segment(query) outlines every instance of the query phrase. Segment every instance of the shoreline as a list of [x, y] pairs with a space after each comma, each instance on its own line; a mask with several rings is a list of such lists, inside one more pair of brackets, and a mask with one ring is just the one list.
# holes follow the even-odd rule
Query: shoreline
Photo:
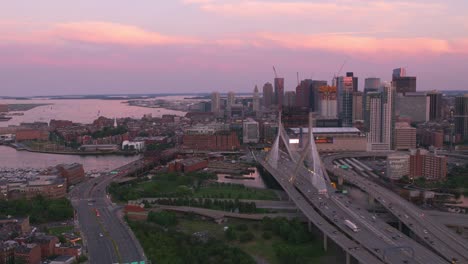
[[123, 152], [117, 151], [119, 152], [80, 152], [58, 151], [49, 151], [33, 150], [29, 148], [25, 147], [16, 146], [11, 144], [4, 144], [4, 146], [7, 146], [12, 148], [16, 150], [17, 151], [25, 151], [35, 153], [47, 154], [62, 155], [84, 156], [108, 156], [112, 155], [119, 156], [133, 156], [141, 154], [142, 153], [138, 153], [134, 152], [133, 153]]

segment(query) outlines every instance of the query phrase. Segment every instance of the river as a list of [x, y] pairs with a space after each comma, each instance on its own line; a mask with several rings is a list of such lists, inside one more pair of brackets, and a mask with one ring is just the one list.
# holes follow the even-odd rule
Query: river
[[[160, 108], [147, 108], [135, 106], [130, 106], [123, 100], [74, 99], [52, 100], [45, 99], [23, 100], [0, 100], [0, 104], [48, 104], [50, 105], [40, 106], [25, 112], [23, 116], [14, 116], [9, 122], [0, 122], [0, 127], [5, 127], [13, 125], [18, 125], [22, 122], [36, 122], [34, 121], [48, 122], [52, 119], [69, 120], [79, 123], [90, 123], [101, 115], [110, 118], [121, 118], [125, 117], [140, 118], [146, 114], [150, 114], [154, 117], [159, 117], [165, 114], [170, 114], [184, 116], [185, 112], [171, 110]], [[139, 158], [138, 156], [88, 156], [45, 154], [22, 151], [18, 151], [6, 146], [0, 146], [0, 168], [44, 168], [62, 163], [71, 163], [75, 162], [83, 164], [86, 171], [98, 170], [99, 171], [107, 170], [122, 166]], [[173, 96], [169, 97], [161, 97], [169, 100], [179, 100], [184, 98], [184, 96]]]
[[[150, 114], [154, 117], [159, 117], [165, 114], [170, 114], [184, 116], [185, 112], [178, 111], [159, 108], [147, 108], [135, 106], [129, 106], [125, 100], [110, 100], [88, 99], [69, 99], [53, 100], [45, 99], [23, 100], [15, 100], [10, 99], [6, 100], [0, 100], [0, 104], [51, 104], [37, 107], [25, 112], [23, 116], [15, 116], [10, 120], [6, 122], [0, 122], [0, 127], [6, 127], [12, 125], [18, 125], [22, 122], [33, 122], [37, 121], [44, 122], [48, 122], [53, 119], [68, 120], [79, 123], [91, 123], [100, 116], [111, 118], [121, 118], [126, 117], [141, 118], [146, 114]], [[174, 96], [172, 97], [163, 97], [169, 100], [174, 100], [183, 96]]]

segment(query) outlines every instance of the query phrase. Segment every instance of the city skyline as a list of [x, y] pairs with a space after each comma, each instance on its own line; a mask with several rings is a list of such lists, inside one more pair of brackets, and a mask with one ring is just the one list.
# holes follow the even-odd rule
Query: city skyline
[[[0, 11], [0, 68], [1, 94], [6, 96], [43, 95], [191, 92], [195, 90], [201, 92], [222, 91], [251, 92], [254, 86], [262, 87], [264, 83], [273, 81], [272, 65], [276, 66], [279, 77], [285, 77], [285, 91], [294, 90], [297, 84], [296, 73], [303, 79], [325, 80], [330, 81], [342, 64], [347, 61], [340, 75], [352, 70], [359, 79], [375, 77], [391, 81], [393, 68], [406, 67], [408, 75], [418, 77], [418, 90], [463, 90], [463, 70], [468, 68], [468, 20], [465, 15], [468, 3], [457, 0], [443, 2], [437, 1], [351, 1], [345, 0], [323, 1], [278, 1], [268, 0], [222, 1], [210, 0], [140, 1], [138, 5], [122, 1], [81, 1], [77, 3], [65, 3], [55, 0], [48, 0], [40, 3], [17, 1], [5, 3]], [[363, 90], [364, 81], [360, 81], [359, 90]]]

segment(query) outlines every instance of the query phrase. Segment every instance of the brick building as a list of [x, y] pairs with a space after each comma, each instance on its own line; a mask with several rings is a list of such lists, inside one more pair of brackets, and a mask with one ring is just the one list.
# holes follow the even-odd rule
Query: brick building
[[16, 247], [14, 255], [15, 257], [15, 262], [18, 262], [30, 264], [40, 264], [41, 262], [41, 249], [39, 245], [32, 243], [34, 244], [19, 245], [21, 246]]
[[40, 141], [47, 141], [49, 138], [49, 132], [44, 130], [30, 129], [22, 129], [16, 131], [16, 140], [17, 142], [33, 140]]
[[189, 158], [191, 159], [180, 160], [173, 162], [169, 164], [168, 169], [171, 173], [175, 171], [187, 173], [196, 171], [201, 170], [207, 167], [208, 165], [208, 161], [203, 159], [197, 158]]
[[412, 149], [410, 157], [410, 169], [409, 178], [418, 178], [422, 177], [430, 181], [434, 181], [445, 180], [447, 176], [447, 157], [430, 153], [426, 150], [422, 149]]
[[74, 125], [72, 121], [66, 120], [58, 120], [52, 119], [49, 125], [51, 129], [55, 129], [64, 128], [72, 127]]
[[9, 106], [6, 104], [0, 104], [0, 113], [5, 113], [9, 111]]
[[223, 151], [229, 151], [236, 150], [240, 148], [240, 142], [237, 135], [234, 131], [222, 131], [212, 134], [204, 134], [184, 135], [183, 140], [183, 147], [196, 150]]
[[55, 246], [58, 242], [59, 244], [59, 239], [57, 237], [53, 236], [46, 235], [43, 235], [39, 236], [35, 236], [32, 241], [36, 244], [39, 245], [41, 252], [41, 258], [47, 258], [56, 254], [55, 251]]
[[82, 255], [82, 249], [80, 245], [73, 245], [61, 244], [61, 245], [54, 248], [54, 253], [55, 255], [66, 256], [73, 256], [76, 258]]
[[36, 196], [40, 195], [46, 198], [52, 199], [56, 199], [65, 197], [67, 189], [66, 179], [59, 176], [53, 175], [40, 175], [35, 180], [29, 181], [26, 187], [26, 198], [29, 199], [35, 198]]
[[3, 241], [5, 242], [0, 242], [0, 264], [7, 264], [14, 263], [14, 259], [15, 251], [16, 247], [18, 247], [18, 243], [14, 241]]
[[74, 185], [84, 180], [85, 176], [85, 172], [82, 164], [74, 163], [70, 164], [61, 164], [56, 166], [57, 169], [62, 177], [66, 178], [67, 182], [67, 186]]

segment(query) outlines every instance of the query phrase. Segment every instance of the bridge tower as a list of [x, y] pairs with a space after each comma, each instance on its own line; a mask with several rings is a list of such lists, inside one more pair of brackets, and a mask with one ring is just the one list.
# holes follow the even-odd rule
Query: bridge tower
[[295, 162], [295, 159], [289, 145], [289, 138], [282, 124], [281, 120], [281, 116], [282, 114], [280, 110], [278, 117], [278, 131], [277, 136], [267, 157], [266, 160], [269, 164], [271, 166], [276, 169], [278, 168], [278, 161], [280, 157], [280, 146], [281, 142], [282, 142], [291, 161]]

